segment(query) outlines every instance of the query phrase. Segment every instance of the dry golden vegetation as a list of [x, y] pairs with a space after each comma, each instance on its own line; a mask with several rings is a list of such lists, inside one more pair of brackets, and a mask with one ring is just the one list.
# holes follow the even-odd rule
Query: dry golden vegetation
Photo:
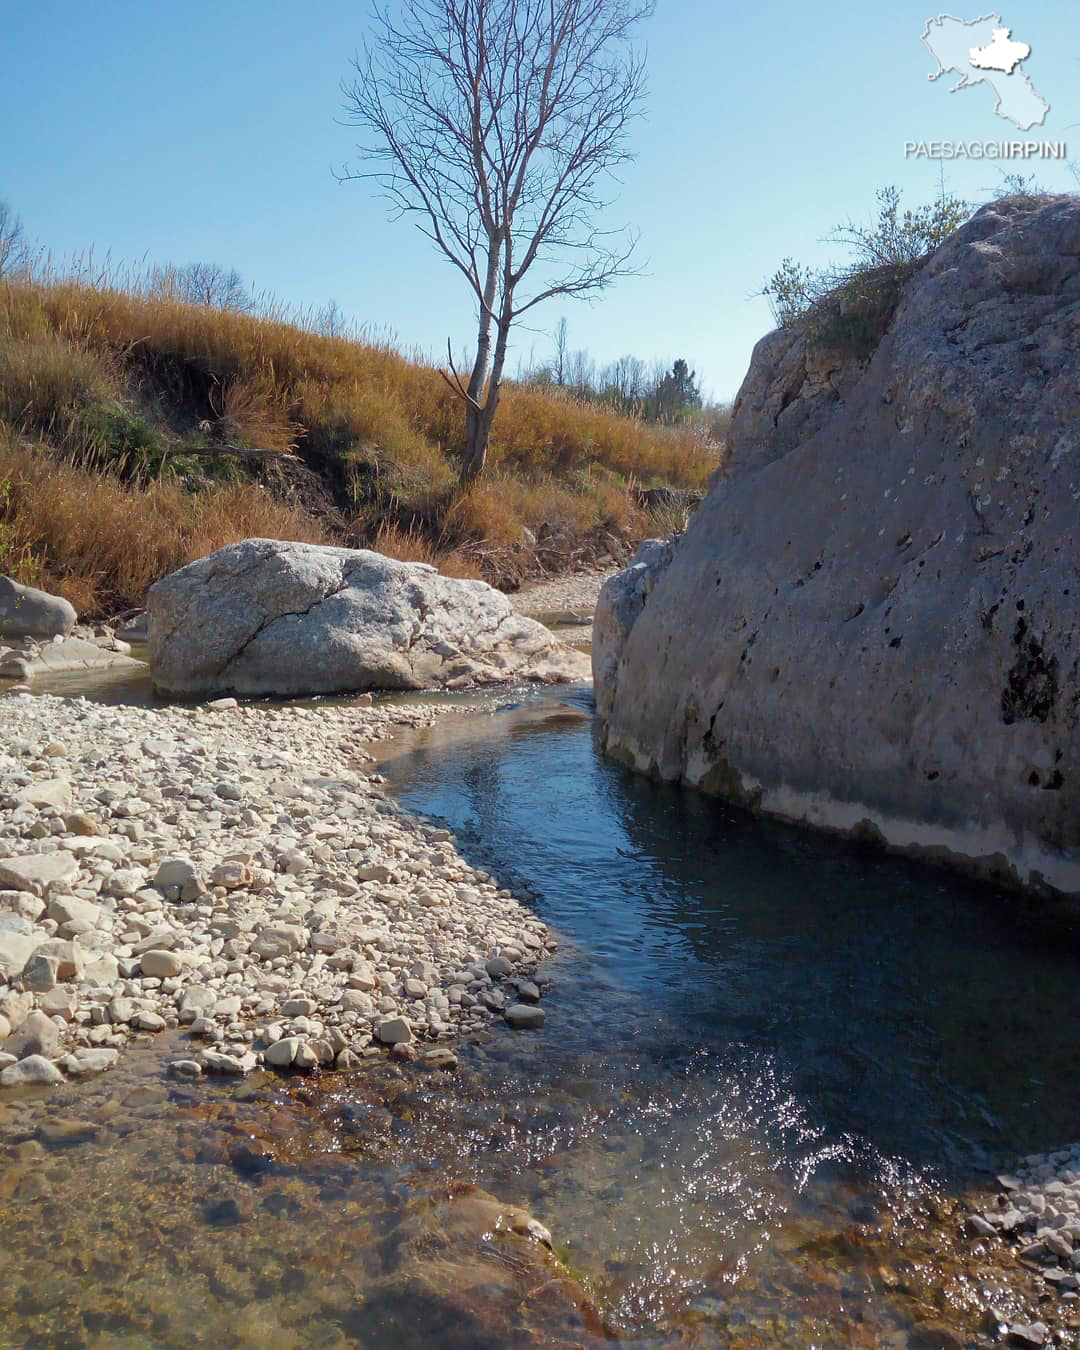
[[212, 484], [193, 494], [174, 479], [124, 483], [116, 472], [98, 472], [26, 446], [0, 445], [0, 568], [20, 580], [48, 586], [67, 596], [80, 612], [102, 615], [142, 604], [149, 585], [172, 570], [227, 543], [253, 536], [285, 538], [321, 543], [330, 542], [326, 530], [307, 512], [275, 500], [259, 483]]
[[[657, 484], [701, 488], [721, 453], [687, 429], [659, 427], [525, 387], [506, 386], [495, 425], [489, 475], [462, 496], [456, 484], [464, 421], [459, 403], [434, 366], [406, 358], [385, 342], [325, 335], [278, 312], [262, 317], [153, 295], [144, 287], [46, 277], [0, 282], [0, 567], [64, 593], [84, 612], [99, 615], [142, 603], [148, 584], [178, 565], [239, 537], [260, 535], [361, 544], [401, 557], [431, 561], [455, 575], [479, 575], [509, 585], [533, 571], [556, 570], [609, 553], [619, 556], [650, 528], [633, 490]], [[284, 452], [288, 457], [248, 461], [223, 447]]]

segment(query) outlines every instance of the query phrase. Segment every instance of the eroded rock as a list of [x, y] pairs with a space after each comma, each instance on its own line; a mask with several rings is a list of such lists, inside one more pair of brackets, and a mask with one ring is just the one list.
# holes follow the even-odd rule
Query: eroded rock
[[618, 649], [619, 626], [598, 623], [594, 662], [608, 752], [666, 780], [680, 780], [778, 816], [855, 834], [1040, 891], [1080, 897], [1080, 582], [1075, 536], [1080, 484], [1080, 200], [1056, 197], [1031, 209], [1008, 202], [987, 206], [943, 245], [907, 284], [890, 329], [870, 358], [829, 351], [795, 330], [781, 330], [760, 342], [734, 408], [730, 476], [714, 485]]

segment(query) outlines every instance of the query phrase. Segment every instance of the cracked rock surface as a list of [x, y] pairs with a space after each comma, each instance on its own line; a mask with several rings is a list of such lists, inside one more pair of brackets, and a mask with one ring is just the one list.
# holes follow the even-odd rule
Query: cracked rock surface
[[151, 588], [148, 602], [150, 662], [155, 685], [174, 694], [227, 693], [297, 695], [384, 689], [454, 688], [516, 680], [552, 682], [588, 679], [588, 660], [553, 636], [542, 624], [516, 613], [507, 598], [485, 583], [444, 577], [427, 564], [398, 562], [373, 552], [250, 538], [228, 546], [171, 574]]

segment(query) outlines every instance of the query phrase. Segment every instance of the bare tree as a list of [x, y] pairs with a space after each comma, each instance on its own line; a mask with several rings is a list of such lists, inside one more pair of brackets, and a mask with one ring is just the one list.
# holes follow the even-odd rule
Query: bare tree
[[592, 388], [596, 379], [595, 362], [587, 350], [581, 349], [567, 353], [565, 369], [565, 384], [578, 395], [585, 396]]
[[7, 202], [0, 200], [0, 277], [16, 271], [26, 259], [27, 251], [22, 221], [14, 212]]
[[630, 411], [643, 396], [645, 391], [645, 364], [641, 359], [628, 355], [624, 355], [604, 368], [599, 378], [601, 388], [613, 404], [622, 411]]
[[555, 353], [553, 370], [555, 383], [562, 388], [566, 383], [568, 352], [568, 324], [564, 315], [560, 319], [556, 329], [555, 342]]
[[466, 406], [466, 434], [461, 476], [465, 484], [478, 477], [485, 465], [511, 328], [519, 317], [551, 296], [589, 296], [628, 272], [635, 238], [622, 231], [604, 232], [596, 223], [613, 169], [631, 158], [626, 135], [644, 94], [644, 58], [630, 46], [635, 25], [652, 12], [653, 0], [411, 0], [399, 18], [375, 9], [376, 36], [363, 57], [355, 60], [356, 81], [344, 88], [350, 120], [374, 134], [372, 143], [359, 147], [367, 160], [381, 166], [368, 173], [345, 172], [344, 177], [374, 177], [400, 212], [416, 214], [420, 228], [466, 279], [478, 303], [476, 356], [466, 384], [459, 375], [450, 354], [449, 381]]
[[159, 296], [214, 308], [249, 312], [254, 306], [240, 274], [235, 268], [226, 268], [219, 264], [197, 262], [181, 266], [172, 264], [156, 268], [152, 274], [150, 283], [152, 291]]

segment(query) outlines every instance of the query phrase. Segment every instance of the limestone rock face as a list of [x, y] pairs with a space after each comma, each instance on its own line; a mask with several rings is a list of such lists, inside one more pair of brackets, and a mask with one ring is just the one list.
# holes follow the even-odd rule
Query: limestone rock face
[[594, 686], [597, 710], [602, 718], [609, 714], [617, 681], [618, 667], [628, 634], [642, 611], [657, 581], [670, 564], [678, 542], [676, 536], [665, 539], [647, 539], [638, 546], [626, 569], [609, 578], [601, 588], [594, 617], [592, 660]]
[[0, 574], [0, 639], [22, 637], [49, 638], [69, 635], [77, 620], [76, 611], [67, 600], [32, 587], [24, 586]]
[[516, 614], [505, 597], [484, 583], [446, 578], [426, 564], [398, 562], [373, 552], [249, 538], [180, 569], [151, 588], [148, 607], [151, 672], [157, 687], [174, 693], [309, 694], [374, 689], [420, 689], [527, 679], [549, 682], [587, 678], [588, 660], [561, 642], [538, 622]]
[[785, 330], [760, 342], [735, 406], [730, 473], [715, 483], [621, 645], [597, 623], [597, 694], [608, 751], [667, 780], [681, 780], [776, 815], [845, 831], [872, 831], [893, 845], [1045, 892], [1080, 893], [1080, 200], [1056, 197], [1028, 210], [1004, 202], [982, 209], [908, 282], [889, 330], [869, 360], [834, 355]]

